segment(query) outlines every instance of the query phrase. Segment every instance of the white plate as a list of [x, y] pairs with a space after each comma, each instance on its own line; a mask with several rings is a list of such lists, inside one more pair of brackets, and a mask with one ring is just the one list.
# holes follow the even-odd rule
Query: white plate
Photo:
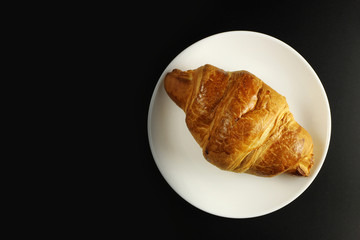
[[[162, 175], [173, 189], [188, 202], [202, 210], [215, 215], [232, 218], [246, 218], [258, 216], [270, 213], [279, 209], [290, 203], [306, 190], [318, 173], [324, 161], [329, 145], [331, 130], [331, 120], [329, 104], [323, 87], [315, 72], [302, 56], [293, 49], [278, 39], [260, 33], [245, 31], [234, 31], [213, 35], [197, 42], [180, 53], [165, 69], [156, 86], [150, 103], [148, 119], [148, 133], [151, 150], [156, 163]], [[254, 74], [281, 94], [285, 96], [295, 118], [313, 137], [315, 162], [309, 177], [297, 177], [284, 174], [271, 178], [259, 177], [244, 173], [240, 174], [221, 170], [207, 162], [202, 155], [202, 150], [192, 137], [185, 123], [185, 114], [168, 96], [164, 89], [163, 81], [166, 73], [176, 68], [185, 70], [197, 68], [208, 63], [228, 71], [247, 70]]]

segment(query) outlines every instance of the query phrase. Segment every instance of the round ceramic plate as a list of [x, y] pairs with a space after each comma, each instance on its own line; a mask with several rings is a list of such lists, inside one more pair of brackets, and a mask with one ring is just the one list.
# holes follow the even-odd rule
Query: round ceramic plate
[[[331, 129], [331, 120], [329, 104], [325, 91], [318, 77], [312, 68], [300, 54], [283, 42], [273, 37], [255, 32], [243, 31], [234, 31], [213, 35], [197, 42], [184, 50], [165, 69], [156, 86], [150, 104], [148, 119], [148, 133], [151, 150], [156, 163], [162, 175], [173, 189], [183, 198], [191, 204], [202, 210], [215, 215], [232, 218], [246, 218], [258, 216], [270, 213], [279, 209], [290, 203], [306, 190], [318, 173], [324, 161], [329, 145]], [[286, 97], [291, 111], [297, 122], [307, 130], [313, 138], [315, 163], [309, 177], [300, 177], [283, 174], [270, 178], [256, 176], [244, 173], [235, 173], [221, 170], [206, 161], [202, 154], [202, 150], [190, 133], [185, 123], [185, 114], [168, 96], [164, 89], [163, 79], [166, 73], [176, 68], [183, 70], [195, 69], [208, 63], [227, 71], [246, 70], [254, 74], [278, 92]]]

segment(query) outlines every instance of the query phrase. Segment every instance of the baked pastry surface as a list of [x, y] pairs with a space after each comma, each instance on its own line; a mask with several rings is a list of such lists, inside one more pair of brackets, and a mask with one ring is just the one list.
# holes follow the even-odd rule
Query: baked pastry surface
[[185, 121], [190, 132], [202, 149], [205, 159], [220, 169], [237, 172], [244, 172], [261, 176], [274, 176], [285, 172], [296, 175], [308, 176], [313, 165], [313, 143], [310, 134], [296, 122], [290, 111], [286, 99], [254, 75], [246, 71], [240, 71], [228, 72], [208, 64], [193, 70], [183, 71], [176, 69], [166, 75], [164, 85], [166, 91], [170, 97], [186, 114]]

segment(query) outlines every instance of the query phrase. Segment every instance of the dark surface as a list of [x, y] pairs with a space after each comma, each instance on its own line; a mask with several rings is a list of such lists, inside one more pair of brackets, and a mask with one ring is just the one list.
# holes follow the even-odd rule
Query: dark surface
[[[199, 1], [191, 3], [180, 2], [155, 4], [150, 2], [131, 8], [134, 24], [125, 29], [131, 49], [130, 60], [130, 69], [139, 79], [131, 79], [133, 85], [129, 91], [135, 91], [131, 100], [131, 121], [135, 124], [130, 139], [132, 157], [131, 167], [137, 175], [131, 179], [129, 189], [130, 216], [127, 222], [132, 228], [131, 233], [136, 235], [178, 237], [183, 239], [242, 238], [249, 237], [271, 239], [360, 239], [360, 101], [357, 95], [360, 89], [360, 1], [344, 1], [336, 2], [332, 1], [314, 1], [307, 3], [300, 1], [289, 1], [276, 4], [255, 1], [251, 4], [238, 1], [236, 5], [219, 1]], [[247, 219], [231, 219], [215, 216], [198, 209], [188, 203], [175, 193], [162, 176], [156, 166], [149, 147], [147, 132], [147, 115], [152, 92], [162, 72], [175, 56], [190, 45], [201, 39], [214, 34], [231, 30], [248, 30], [264, 33], [280, 39], [298, 51], [311, 65], [321, 80], [329, 100], [332, 119], [332, 130], [330, 146], [325, 162], [318, 176], [307, 190], [294, 201], [282, 209], [264, 216]]]

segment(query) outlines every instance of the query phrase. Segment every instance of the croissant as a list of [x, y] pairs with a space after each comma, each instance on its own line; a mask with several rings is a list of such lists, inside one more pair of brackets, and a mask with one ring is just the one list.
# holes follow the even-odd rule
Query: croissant
[[310, 134], [294, 120], [294, 116], [290, 113], [286, 98], [278, 93], [254, 75], [246, 71], [240, 71], [228, 72], [208, 64], [193, 70], [183, 71], [175, 69], [165, 75], [164, 86], [166, 91], [169, 96], [186, 114], [185, 122], [193, 137], [203, 150], [203, 154], [206, 160], [221, 169], [240, 173], [244, 172], [260, 176], [274, 176], [285, 172], [295, 175], [308, 176], [313, 165], [313, 143]]

